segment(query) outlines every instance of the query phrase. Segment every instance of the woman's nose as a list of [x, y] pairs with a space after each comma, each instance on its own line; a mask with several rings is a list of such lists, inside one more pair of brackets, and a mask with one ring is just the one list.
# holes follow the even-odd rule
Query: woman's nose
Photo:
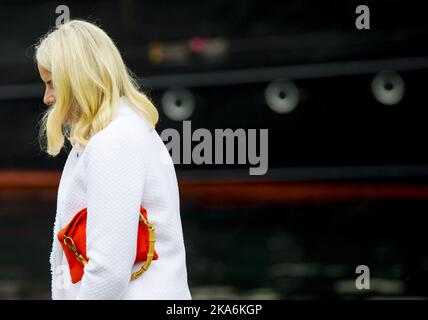
[[43, 100], [44, 104], [49, 105], [49, 106], [55, 103], [55, 99], [52, 93], [48, 90], [46, 90], [44, 96]]

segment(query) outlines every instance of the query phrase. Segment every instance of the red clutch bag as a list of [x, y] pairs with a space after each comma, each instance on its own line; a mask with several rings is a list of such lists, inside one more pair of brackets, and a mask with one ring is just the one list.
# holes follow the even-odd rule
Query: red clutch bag
[[[72, 283], [74, 284], [80, 281], [84, 273], [84, 267], [89, 261], [86, 254], [86, 234], [87, 212], [87, 207], [78, 212], [68, 224], [58, 233], [57, 237], [64, 251], [69, 266]], [[154, 248], [155, 237], [154, 232], [154, 225], [147, 220], [147, 213], [145, 208], [141, 207], [140, 212], [140, 216], [138, 229], [136, 263], [146, 261], [140, 270], [131, 275], [131, 280], [135, 280], [143, 273], [147, 270], [152, 260], [158, 260], [158, 255]]]

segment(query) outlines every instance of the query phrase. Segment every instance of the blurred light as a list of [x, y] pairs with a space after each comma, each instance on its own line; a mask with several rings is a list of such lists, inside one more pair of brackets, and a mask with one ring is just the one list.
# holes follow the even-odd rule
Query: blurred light
[[299, 102], [299, 92], [297, 87], [291, 81], [283, 80], [276, 80], [268, 85], [265, 91], [265, 98], [268, 105], [272, 110], [278, 113], [288, 113], [294, 110]]
[[189, 90], [183, 89], [171, 89], [164, 92], [161, 99], [162, 110], [169, 119], [176, 121], [180, 121], [188, 119], [193, 113], [195, 107], [195, 103], [193, 94]]
[[203, 56], [205, 59], [212, 60], [219, 60], [224, 59], [227, 54], [228, 54], [229, 48], [229, 42], [227, 39], [219, 37], [220, 38], [210, 38], [207, 43], [204, 51], [203, 52]]
[[377, 74], [372, 81], [371, 86], [373, 95], [377, 101], [385, 105], [394, 105], [399, 103], [402, 99], [404, 95], [405, 89], [404, 81], [398, 73], [391, 71], [382, 71]]
[[180, 64], [187, 63], [189, 59], [189, 54], [190, 52], [186, 42], [182, 41], [166, 42], [154, 41], [149, 43], [147, 52], [149, 61], [153, 64], [170, 63], [176, 64]]
[[194, 52], [196, 54], [201, 54], [206, 50], [207, 46], [207, 39], [203, 37], [193, 37], [188, 41], [189, 47], [193, 53]]
[[154, 41], [154, 42], [149, 43], [148, 50], [148, 55], [149, 61], [153, 63], [153, 64], [157, 64], [163, 62], [164, 58], [164, 52], [161, 43], [157, 42]]

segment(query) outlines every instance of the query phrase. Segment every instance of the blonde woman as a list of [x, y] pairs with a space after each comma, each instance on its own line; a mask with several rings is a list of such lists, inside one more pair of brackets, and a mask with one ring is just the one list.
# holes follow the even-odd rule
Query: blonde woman
[[[57, 207], [50, 261], [52, 276], [52, 299], [191, 299], [187, 279], [186, 258], [179, 207], [179, 194], [174, 166], [162, 141], [154, 128], [158, 120], [158, 112], [150, 100], [141, 92], [126, 67], [117, 48], [109, 36], [96, 25], [81, 20], [73, 20], [58, 27], [43, 37], [37, 45], [35, 58], [41, 78], [46, 86], [43, 102], [49, 106], [42, 120], [42, 138], [46, 137], [48, 155], [55, 156], [61, 151], [67, 139], [72, 146], [63, 170], [58, 190]], [[70, 278], [69, 265], [57, 235], [71, 220], [76, 213], [87, 207], [86, 244], [87, 263], [80, 281], [73, 283]], [[143, 262], [135, 263], [140, 206], [147, 210], [148, 218], [155, 227], [155, 247], [158, 257], [139, 278], [131, 281], [131, 274], [142, 268]]]

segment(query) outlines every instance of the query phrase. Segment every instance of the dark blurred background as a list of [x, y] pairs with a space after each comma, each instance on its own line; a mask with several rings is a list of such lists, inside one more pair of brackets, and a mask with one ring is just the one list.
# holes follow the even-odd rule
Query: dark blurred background
[[[160, 110], [159, 132], [167, 128], [182, 129], [182, 120], [192, 120], [192, 128], [269, 129], [269, 171], [264, 176], [248, 176], [248, 165], [176, 165], [181, 195], [182, 217], [188, 263], [189, 284], [194, 299], [329, 299], [428, 298], [428, 255], [427, 251], [428, 171], [427, 133], [428, 19], [423, 2], [384, 0], [374, 2], [338, 1], [192, 0], [170, 1], [45, 1], [1, 1], [0, 8], [0, 217], [0, 299], [50, 299], [49, 257], [59, 177], [67, 155], [66, 149], [54, 160], [39, 150], [38, 125], [43, 109], [43, 87], [32, 59], [36, 40], [56, 24], [56, 6], [68, 5], [71, 18], [82, 18], [97, 23], [114, 39], [130, 69], [140, 78], [143, 89], [153, 100]], [[361, 3], [370, 8], [370, 30], [358, 30], [355, 26], [356, 8]], [[370, 290], [358, 290], [355, 286], [357, 265], [367, 265], [370, 269]]]

